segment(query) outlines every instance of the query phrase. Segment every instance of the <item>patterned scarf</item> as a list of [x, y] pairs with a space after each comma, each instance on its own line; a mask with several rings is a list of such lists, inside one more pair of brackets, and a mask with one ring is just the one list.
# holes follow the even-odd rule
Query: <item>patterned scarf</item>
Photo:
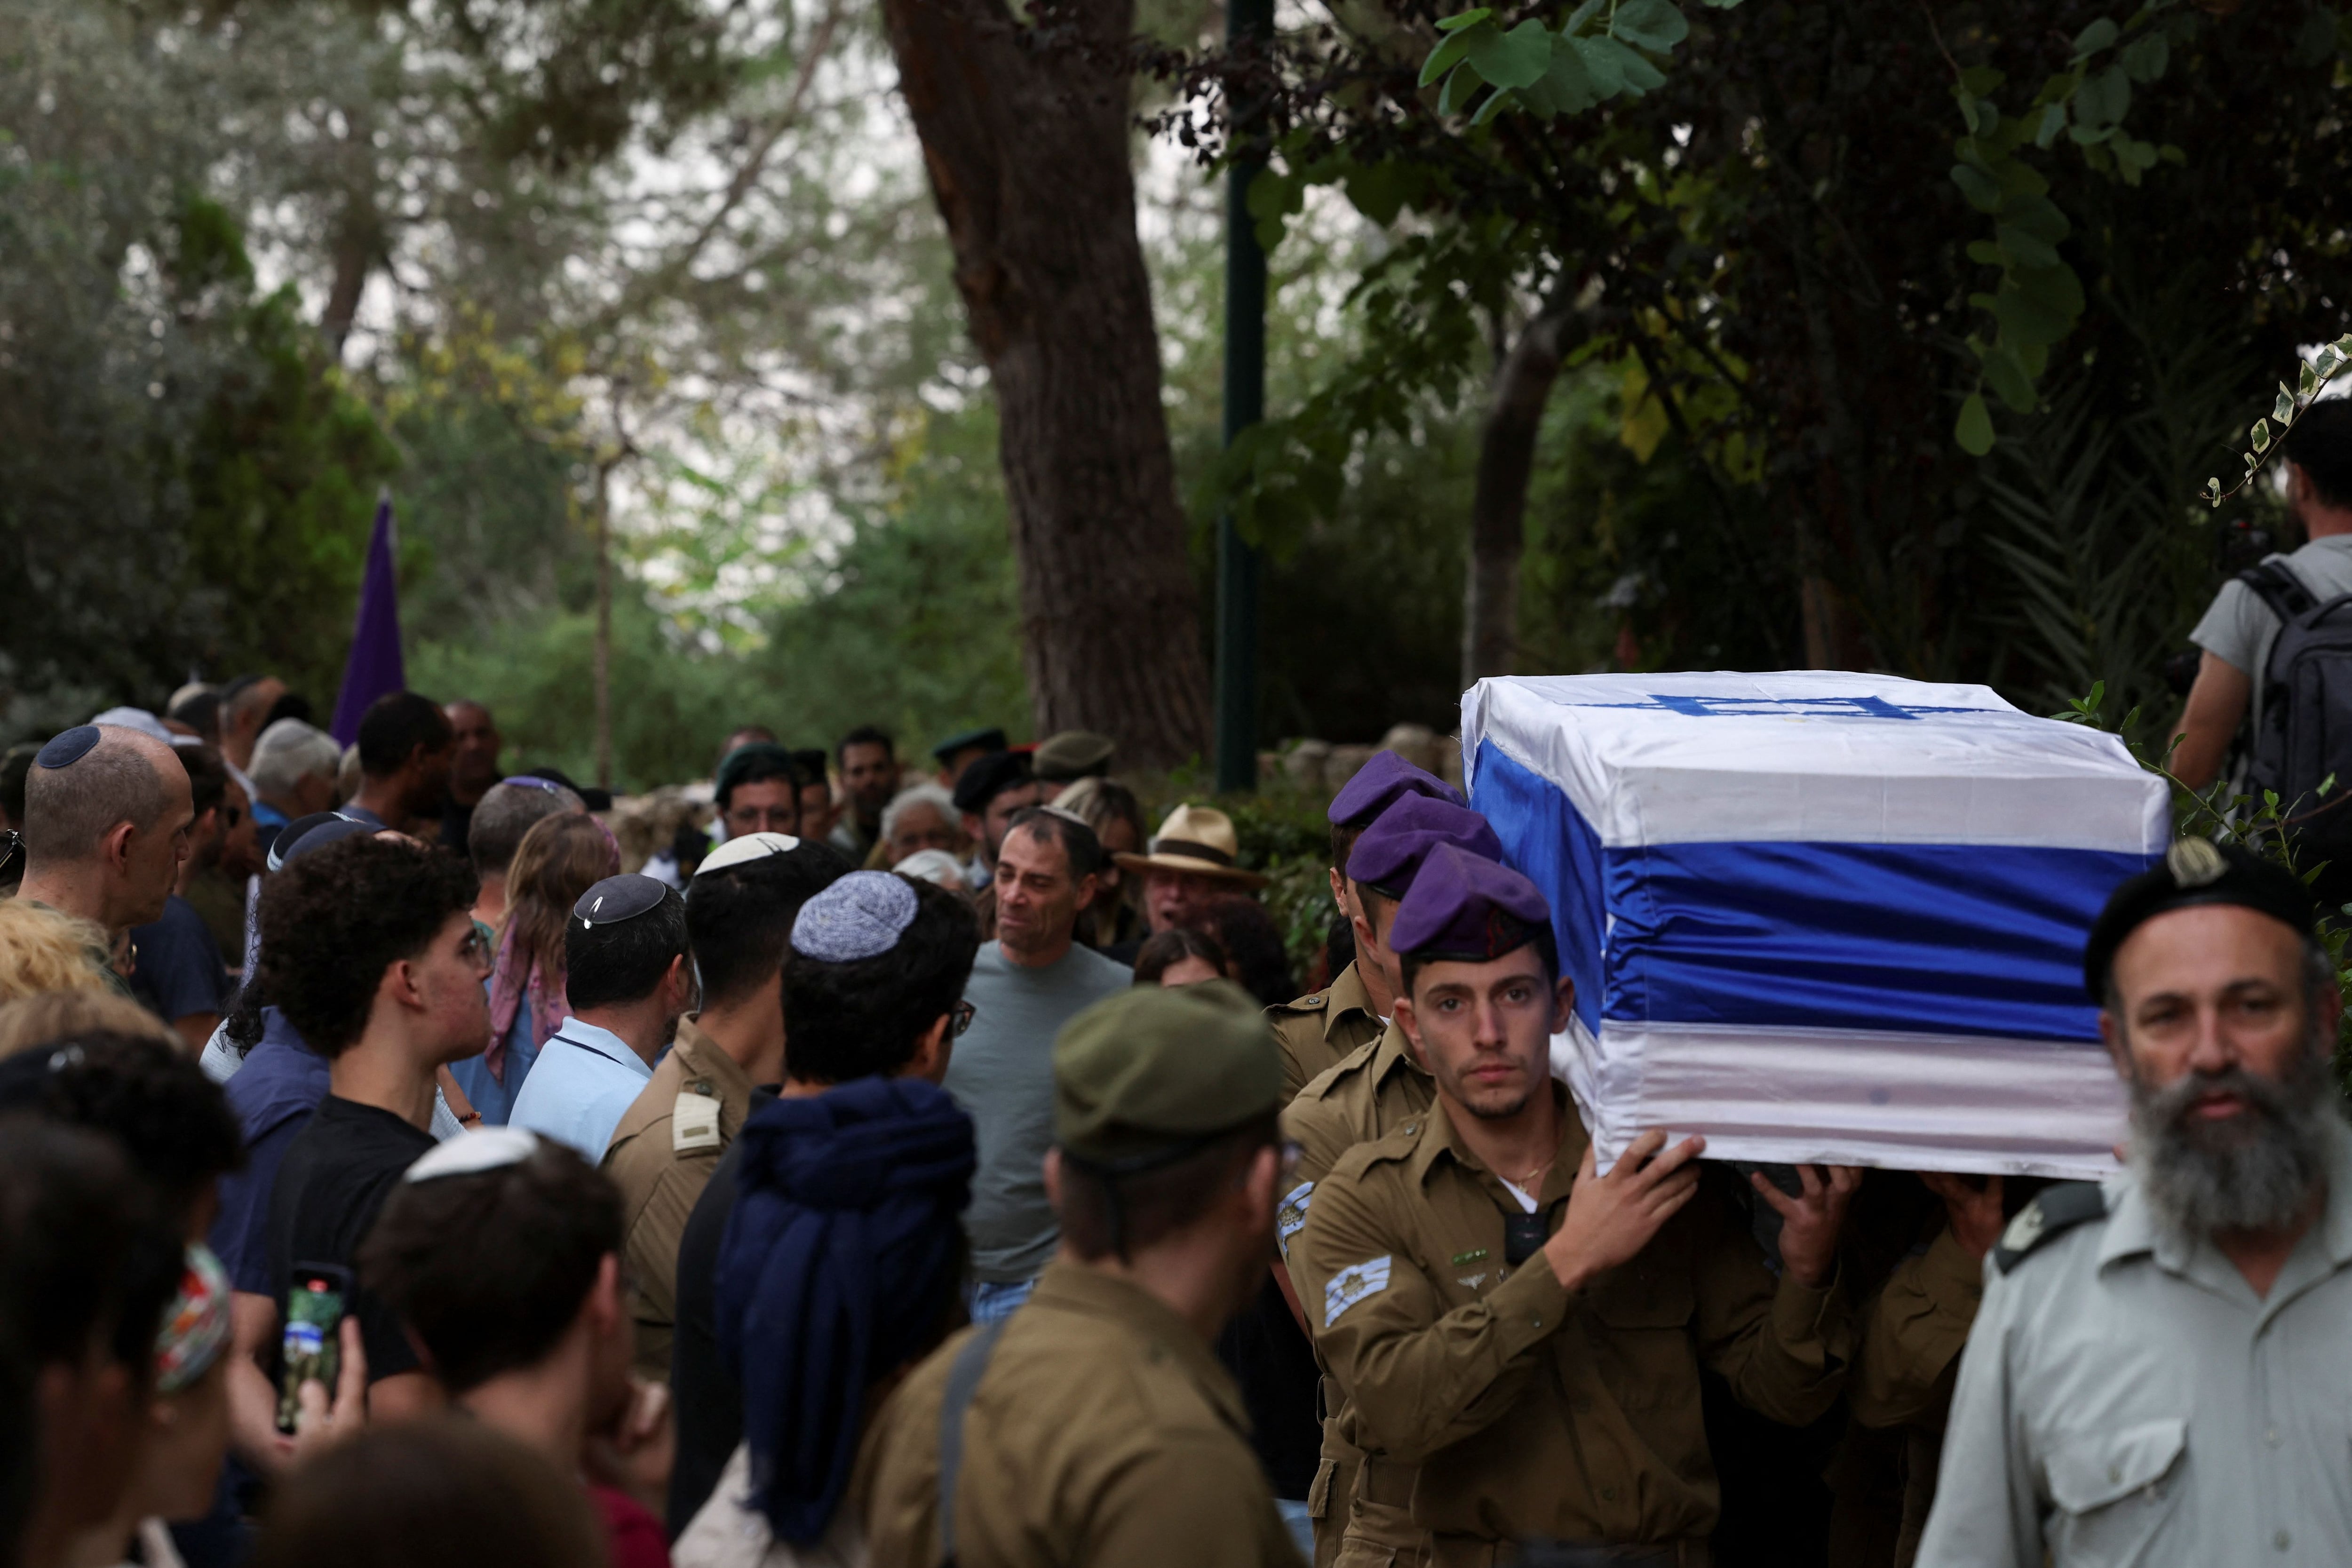
[[512, 925], [500, 941], [492, 975], [490, 997], [491, 1032], [484, 1060], [497, 1081], [504, 1083], [505, 1049], [508, 1037], [527, 997], [534, 1047], [542, 1050], [571, 1009], [565, 992], [565, 975], [560, 969], [551, 973], [535, 958], [526, 961], [518, 945]]

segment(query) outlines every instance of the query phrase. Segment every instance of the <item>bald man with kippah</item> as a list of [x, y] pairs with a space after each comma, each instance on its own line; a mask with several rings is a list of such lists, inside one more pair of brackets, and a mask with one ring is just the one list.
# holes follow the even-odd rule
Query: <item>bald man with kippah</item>
[[1136, 988], [1097, 1003], [1066, 1025], [1054, 1046], [1055, 1141], [1044, 1171], [1062, 1226], [1059, 1249], [1030, 1300], [1001, 1322], [960, 1333], [912, 1373], [871, 1431], [865, 1449], [876, 1468], [866, 1512], [875, 1568], [1025, 1568], [1037, 1563], [1108, 1568], [1246, 1567], [1299, 1563], [1249, 1441], [1241, 1394], [1215, 1356], [1214, 1337], [1263, 1279], [1279, 1167], [1276, 1124], [1282, 1083], [1274, 1041], [1253, 1003], [1234, 986], [1215, 982], [1185, 989]]
[[[113, 941], [129, 928], [159, 921], [188, 854], [194, 815], [190, 777], [169, 746], [134, 730], [110, 725], [84, 725], [64, 731], [40, 749], [27, 775], [24, 835], [28, 865], [18, 896], [96, 924]], [[102, 953], [92, 959], [116, 990], [127, 994], [127, 985]]]

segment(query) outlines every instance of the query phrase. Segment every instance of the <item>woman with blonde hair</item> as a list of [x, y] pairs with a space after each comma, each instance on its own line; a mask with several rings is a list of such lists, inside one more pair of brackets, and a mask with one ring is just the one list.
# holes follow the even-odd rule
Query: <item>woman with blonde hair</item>
[[0, 900], [0, 1004], [48, 991], [99, 991], [108, 989], [107, 980], [92, 958], [108, 951], [108, 938], [97, 925], [20, 899]]
[[561, 813], [535, 823], [520, 842], [508, 873], [508, 909], [499, 930], [490, 988], [491, 1045], [482, 1055], [452, 1065], [453, 1075], [486, 1124], [503, 1125], [541, 1050], [571, 1010], [565, 992], [564, 924], [573, 905], [593, 884], [619, 871], [618, 844], [602, 822], [585, 813]]
[[[0, 1004], [0, 1059], [69, 1037], [100, 1031], [155, 1040], [184, 1054], [186, 1047], [175, 1030], [140, 1005], [106, 990], [102, 984], [85, 988], [43, 990]], [[0, 916], [0, 947], [14, 934], [6, 931], [5, 916]]]

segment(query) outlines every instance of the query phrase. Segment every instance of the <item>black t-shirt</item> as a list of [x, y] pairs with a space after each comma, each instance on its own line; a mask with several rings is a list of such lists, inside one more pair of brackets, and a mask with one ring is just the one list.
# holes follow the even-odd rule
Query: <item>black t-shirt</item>
[[1319, 1372], [1310, 1342], [1300, 1330], [1279, 1287], [1268, 1277], [1249, 1306], [1230, 1321], [1217, 1341], [1217, 1354], [1238, 1383], [1253, 1428], [1252, 1440], [1278, 1499], [1305, 1500], [1320, 1462], [1321, 1432], [1317, 1408]]
[[269, 1213], [268, 1246], [274, 1298], [283, 1324], [290, 1271], [296, 1264], [337, 1264], [355, 1277], [345, 1311], [361, 1324], [371, 1382], [418, 1368], [419, 1362], [395, 1315], [357, 1281], [356, 1255], [394, 1186], [406, 1168], [436, 1144], [432, 1135], [392, 1112], [330, 1094], [288, 1147], [273, 1190]]
[[475, 806], [458, 803], [453, 795], [445, 799], [442, 809], [438, 839], [441, 844], [461, 856], [467, 854], [470, 823]]
[[[710, 1496], [743, 1432], [740, 1387], [723, 1367], [715, 1325], [715, 1273], [725, 1230], [737, 1197], [742, 1143], [740, 1136], [723, 1153], [693, 1209], [681, 1236], [676, 1279], [671, 1380], [676, 1446], [667, 1500], [667, 1531], [674, 1542]], [[751, 1115], [772, 1102], [776, 1096], [764, 1089], [754, 1089]]]

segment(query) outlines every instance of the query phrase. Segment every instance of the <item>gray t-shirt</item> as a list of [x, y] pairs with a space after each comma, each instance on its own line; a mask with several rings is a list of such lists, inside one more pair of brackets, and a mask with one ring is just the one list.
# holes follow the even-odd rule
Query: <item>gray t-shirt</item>
[[[2263, 680], [2271, 648], [2283, 623], [2251, 588], [2234, 577], [2225, 583], [2190, 635], [2190, 641], [2250, 676], [2252, 685], [2249, 717], [2251, 732], [2258, 732], [2261, 721]], [[2318, 603], [2352, 592], [2352, 535], [2333, 535], [2310, 542], [2289, 555], [2272, 554], [2265, 561], [2283, 561]]]
[[964, 994], [977, 1010], [971, 1028], [953, 1043], [944, 1086], [977, 1126], [978, 1165], [965, 1223], [979, 1281], [1012, 1284], [1036, 1277], [1055, 1250], [1059, 1228], [1043, 1187], [1042, 1159], [1053, 1141], [1054, 1083], [1052, 1059], [1055, 1037], [1068, 1020], [1092, 1004], [1132, 985], [1129, 969], [1077, 944], [1062, 960], [1043, 969], [1015, 965], [994, 942], [982, 944]]

